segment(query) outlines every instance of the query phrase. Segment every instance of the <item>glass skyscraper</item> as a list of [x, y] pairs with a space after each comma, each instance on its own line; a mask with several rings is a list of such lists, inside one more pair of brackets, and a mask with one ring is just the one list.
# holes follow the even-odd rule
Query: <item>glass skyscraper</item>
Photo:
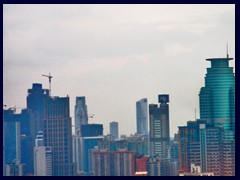
[[81, 127], [81, 125], [88, 124], [88, 114], [87, 109], [86, 100], [84, 96], [80, 97], [76, 97], [75, 114], [75, 134], [78, 135], [78, 132]]
[[147, 111], [148, 107], [148, 103], [146, 98], [144, 98], [136, 102], [136, 109], [137, 125], [137, 134], [141, 134], [148, 135], [148, 113]]
[[205, 77], [205, 87], [202, 87], [199, 94], [200, 106], [200, 120], [207, 120], [211, 124], [215, 126], [222, 126], [225, 131], [232, 131], [234, 134], [235, 128], [235, 77], [233, 71], [233, 67], [229, 67], [229, 61], [234, 58], [225, 58], [217, 58], [205, 59], [211, 62], [211, 67], [207, 69], [207, 73]]

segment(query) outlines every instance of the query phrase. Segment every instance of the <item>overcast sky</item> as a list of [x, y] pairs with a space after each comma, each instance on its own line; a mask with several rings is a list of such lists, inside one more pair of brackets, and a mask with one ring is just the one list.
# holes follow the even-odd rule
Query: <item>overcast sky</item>
[[[41, 76], [50, 72], [53, 76], [52, 83], [52, 96], [70, 96], [70, 109], [72, 121], [74, 121], [75, 96], [85, 96], [88, 107], [88, 113], [95, 114], [94, 119], [89, 119], [89, 123], [104, 123], [104, 133], [109, 133], [109, 122], [114, 121], [119, 122], [120, 134], [130, 134], [136, 132], [136, 101], [146, 97], [149, 103], [158, 103], [158, 94], [170, 94], [170, 128], [171, 136], [178, 131], [178, 126], [185, 125], [188, 120], [194, 120], [194, 109], [197, 108], [197, 117], [199, 117], [198, 92], [204, 84], [205, 69], [211, 65], [204, 59], [212, 57], [226, 57], [226, 43], [228, 42], [230, 57], [235, 58], [235, 5], [229, 5], [106, 5], [9, 5], [3, 5], [3, 103], [10, 107], [26, 107], [27, 89], [31, 88], [33, 83], [42, 83], [44, 88], [48, 88], [48, 79]], [[229, 64], [235, 68], [235, 59]]]

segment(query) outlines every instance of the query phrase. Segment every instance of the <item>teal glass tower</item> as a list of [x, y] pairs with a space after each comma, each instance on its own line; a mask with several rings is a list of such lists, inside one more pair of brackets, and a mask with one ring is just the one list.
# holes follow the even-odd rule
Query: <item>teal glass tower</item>
[[235, 77], [233, 71], [233, 67], [229, 67], [229, 61], [233, 59], [228, 57], [228, 54], [226, 58], [211, 58], [206, 60], [211, 62], [211, 67], [207, 69], [207, 73], [205, 77], [205, 87], [202, 87], [199, 94], [200, 106], [200, 116], [201, 120], [207, 120], [207, 122], [215, 126], [219, 126], [223, 127], [224, 131], [230, 131], [235, 135]]

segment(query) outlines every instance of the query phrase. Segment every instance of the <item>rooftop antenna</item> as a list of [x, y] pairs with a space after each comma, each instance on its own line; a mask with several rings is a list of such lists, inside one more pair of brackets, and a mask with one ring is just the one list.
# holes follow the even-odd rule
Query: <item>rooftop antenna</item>
[[227, 44], [227, 48], [226, 46], [227, 50], [227, 58], [229, 58], [228, 49], [228, 42]]
[[51, 78], [53, 78], [53, 76], [51, 76], [50, 72], [49, 75], [43, 75], [41, 76], [48, 77], [49, 81], [49, 96], [51, 96]]

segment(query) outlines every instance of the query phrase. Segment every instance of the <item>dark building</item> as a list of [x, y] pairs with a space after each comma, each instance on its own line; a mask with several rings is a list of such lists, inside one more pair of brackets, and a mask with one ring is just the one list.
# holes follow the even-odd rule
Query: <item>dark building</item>
[[149, 113], [150, 133], [150, 155], [153, 156], [158, 155], [162, 158], [167, 158], [170, 137], [169, 132], [169, 103], [168, 105], [169, 99], [169, 95], [160, 95], [158, 96], [160, 105], [159, 107], [157, 104], [150, 104], [149, 107]]
[[75, 165], [72, 158], [72, 126], [71, 119], [69, 113], [69, 97], [52, 97], [45, 100], [44, 107], [43, 131], [44, 141], [44, 145], [52, 148], [53, 166], [53, 176], [71, 176], [75, 175]]
[[35, 139], [36, 136], [38, 134], [36, 133], [43, 130], [42, 124], [44, 112], [44, 102], [46, 98], [49, 98], [49, 90], [43, 89], [42, 88], [42, 84], [34, 83], [33, 82], [32, 89], [28, 89], [27, 104], [27, 108], [32, 114], [31, 119], [33, 126], [31, 126], [31, 130], [34, 134], [33, 133]]
[[80, 136], [83, 137], [89, 137], [102, 136], [103, 134], [103, 125], [101, 124], [83, 124], [85, 125], [81, 125]]
[[[12, 152], [16, 150], [12, 149], [12, 146], [14, 146], [15, 138], [12, 138], [15, 134], [12, 132], [18, 129], [21, 131], [16, 131], [18, 135], [16, 137], [18, 141], [16, 142], [20, 142], [20, 145], [18, 145], [18, 152], [20, 152], [19, 159], [18, 159], [20, 163], [25, 163], [24, 172], [27, 175], [33, 175], [34, 171], [33, 166], [33, 150], [34, 144], [33, 133], [30, 128], [34, 125], [30, 119], [32, 114], [26, 109], [22, 109], [21, 113], [17, 114], [16, 109], [12, 108], [3, 111], [4, 119], [4, 129], [5, 157], [8, 156], [14, 157], [13, 156]], [[10, 151], [9, 151], [5, 149], [9, 147], [9, 145], [11, 146]], [[5, 158], [5, 161], [10, 161]]]

